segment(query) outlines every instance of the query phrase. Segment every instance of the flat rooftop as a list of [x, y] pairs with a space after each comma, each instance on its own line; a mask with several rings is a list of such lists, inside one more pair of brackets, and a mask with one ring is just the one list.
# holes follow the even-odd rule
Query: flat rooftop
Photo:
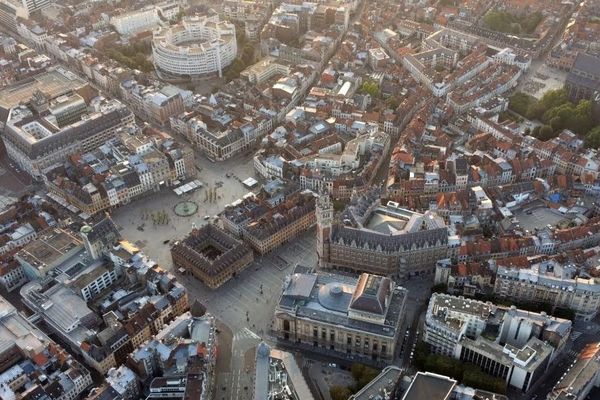
[[374, 379], [353, 396], [349, 400], [371, 400], [378, 397], [376, 396], [382, 396], [386, 393], [391, 394], [402, 374], [402, 370], [395, 366], [388, 366]]
[[[509, 344], [504, 346], [481, 337], [475, 340], [463, 337], [460, 342], [463, 347], [474, 349], [479, 353], [504, 365], [509, 366], [515, 363], [520, 364], [520, 367], [528, 371], [535, 371], [541, 362], [542, 362], [549, 356], [552, 351], [552, 347], [545, 343], [535, 337], [530, 338], [528, 342], [521, 348], [518, 348]], [[514, 359], [508, 353], [504, 350], [510, 350], [514, 355]]]
[[102, 261], [96, 261], [86, 265], [83, 263], [78, 263], [70, 269], [67, 274], [73, 270], [73, 274], [67, 282], [77, 289], [81, 290], [97, 279], [113, 267], [106, 262]]
[[46, 94], [51, 98], [54, 98], [71, 91], [78, 89], [87, 85], [87, 82], [80, 78], [75, 74], [70, 71], [59, 67], [37, 75], [27, 80], [5, 88], [0, 91], [0, 108], [7, 110], [12, 108], [20, 104], [29, 102], [34, 92], [40, 91]]
[[45, 231], [39, 235], [37, 240], [32, 241], [17, 253], [17, 256], [37, 268], [46, 265], [51, 265], [76, 247], [83, 246], [83, 242], [73, 234], [63, 229], [51, 229]]
[[26, 349], [30, 349], [33, 351], [41, 351], [49, 340], [45, 335], [26, 320], [16, 310], [4, 297], [0, 296], [0, 354], [16, 344], [19, 348]]
[[278, 394], [286, 393], [288, 387], [293, 394], [292, 399], [303, 400], [310, 400], [314, 399], [295, 358], [292, 353], [275, 349], [271, 349], [270, 358], [270, 375], [280, 377], [269, 384], [270, 393], [275, 399]]
[[494, 311], [496, 307], [494, 305], [471, 299], [449, 295], [441, 294], [437, 294], [432, 297], [434, 314], [436, 309], [445, 308], [452, 312], [458, 312], [478, 316], [486, 320]]
[[448, 377], [427, 372], [423, 373], [419, 371], [415, 376], [410, 386], [402, 398], [402, 400], [445, 400], [449, 398], [451, 393], [457, 382], [454, 380]]

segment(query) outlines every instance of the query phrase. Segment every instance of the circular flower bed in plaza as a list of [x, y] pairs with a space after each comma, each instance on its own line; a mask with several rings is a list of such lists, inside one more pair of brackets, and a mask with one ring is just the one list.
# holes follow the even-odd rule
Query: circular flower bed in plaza
[[198, 211], [198, 206], [195, 202], [191, 201], [183, 201], [176, 204], [173, 209], [176, 215], [181, 217], [185, 217], [193, 215]]

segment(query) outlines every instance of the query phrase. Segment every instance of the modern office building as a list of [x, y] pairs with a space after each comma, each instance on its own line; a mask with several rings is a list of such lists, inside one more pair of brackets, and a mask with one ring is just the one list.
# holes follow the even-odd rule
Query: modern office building
[[544, 313], [537, 314], [512, 307], [495, 306], [491, 303], [443, 294], [434, 293], [430, 299], [425, 322], [425, 342], [429, 344], [433, 352], [472, 363], [480, 367], [486, 373], [506, 380], [507, 384], [525, 392], [543, 375], [554, 358], [564, 350], [570, 335], [572, 323], [568, 320], [549, 316]]
[[152, 43], [153, 51], [153, 60], [158, 72], [166, 76], [185, 77], [195, 77], [216, 74], [221, 78], [223, 69], [233, 62], [237, 54], [237, 46], [235, 28], [233, 24], [219, 20], [219, 16], [200, 16], [186, 17], [178, 25], [158, 29], [154, 34]]
[[401, 324], [403, 320], [407, 294], [407, 290], [395, 284], [390, 278], [364, 273], [358, 279], [347, 275], [317, 273], [311, 272], [305, 267], [298, 266], [292, 275], [286, 279], [283, 291], [275, 310], [274, 330], [277, 337], [301, 348], [308, 347], [313, 350], [335, 353], [340, 356], [369, 360], [392, 360], [394, 356]]
[[[460, 384], [455, 380], [449, 377], [429, 372], [418, 372], [412, 379], [409, 386], [398, 399], [405, 400], [459, 400], [509, 400], [506, 396], [469, 387]], [[394, 397], [382, 397], [387, 400]], [[352, 397], [351, 400], [358, 400], [360, 399]], [[359, 400], [367, 400], [365, 396]]]
[[116, 100], [106, 101], [98, 105], [89, 113], [80, 116], [77, 121], [68, 125], [60, 126], [57, 122], [57, 118], [42, 107], [38, 102], [45, 101], [45, 96], [35, 96], [34, 103], [30, 106], [21, 105], [11, 109], [2, 137], [6, 148], [7, 154], [17, 165], [34, 178], [42, 178], [43, 170], [57, 163], [65, 161], [70, 154], [89, 151], [97, 148], [103, 143], [115, 137], [120, 129], [134, 122], [134, 115], [126, 106]]
[[0, 398], [4, 400], [23, 399], [59, 399], [72, 400], [82, 398], [83, 394], [92, 383], [90, 372], [61, 347], [46, 335], [12, 306], [8, 301], [0, 296]]
[[57, 228], [50, 228], [41, 232], [36, 240], [29, 243], [16, 253], [15, 258], [21, 265], [27, 278], [31, 280], [43, 278], [51, 271], [56, 268], [63, 265], [70, 259], [77, 258], [84, 248], [84, 243], [78, 236], [68, 230]]
[[73, 73], [61, 67], [53, 67], [42, 73], [38, 74], [12, 85], [6, 87], [0, 90], [0, 132], [2, 132], [9, 117], [12, 109], [22, 104], [30, 103], [35, 93], [43, 94], [46, 99], [51, 100], [74, 93], [87, 93], [88, 83]]
[[6, 28], [11, 30], [16, 31], [17, 27], [17, 23], [16, 22], [17, 18], [28, 19], [31, 13], [44, 8], [53, 3], [53, 0], [0, 0], [0, 24]]
[[126, 36], [153, 29], [160, 25], [167, 25], [169, 21], [175, 20], [180, 12], [181, 8], [178, 0], [166, 1], [162, 3], [148, 6], [141, 9], [127, 12], [111, 17], [110, 23], [120, 35]]

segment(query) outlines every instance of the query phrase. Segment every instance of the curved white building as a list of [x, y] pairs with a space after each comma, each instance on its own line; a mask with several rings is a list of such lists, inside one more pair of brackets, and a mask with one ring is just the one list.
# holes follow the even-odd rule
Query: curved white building
[[231, 23], [219, 21], [219, 16], [196, 16], [184, 18], [181, 23], [174, 26], [162, 28], [155, 31], [153, 39], [153, 58], [156, 69], [160, 72], [176, 76], [199, 76], [217, 73], [221, 77], [222, 69], [233, 62], [237, 53], [235, 26]]

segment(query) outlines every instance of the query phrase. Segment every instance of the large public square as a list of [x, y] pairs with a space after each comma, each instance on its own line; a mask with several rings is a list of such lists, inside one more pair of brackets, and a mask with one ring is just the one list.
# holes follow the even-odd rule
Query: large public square
[[[316, 265], [315, 236], [312, 229], [268, 255], [257, 257], [253, 263], [235, 277], [216, 290], [211, 290], [192, 277], [180, 274], [174, 269], [170, 254], [169, 242], [183, 238], [193, 227], [211, 223], [226, 205], [251, 191], [240, 182], [250, 176], [254, 176], [251, 156], [247, 155], [235, 160], [215, 164], [203, 157], [197, 157], [198, 178], [205, 186], [189, 195], [177, 196], [171, 189], [158, 192], [113, 211], [112, 218], [121, 230], [122, 236], [135, 244], [164, 268], [172, 271], [187, 288], [191, 302], [198, 300], [218, 319], [219, 337], [219, 355], [217, 363], [216, 399], [243, 399], [252, 397], [252, 376], [249, 363], [254, 361], [254, 348], [261, 339], [268, 340], [274, 311], [285, 278], [296, 264], [311, 266]], [[198, 212], [188, 217], [177, 216], [173, 210], [175, 205], [182, 201], [192, 201], [198, 205]], [[212, 202], [206, 199], [208, 189], [218, 186], [216, 199]], [[166, 214], [160, 223], [155, 224], [150, 216], [157, 213]]]
[[[254, 349], [262, 339], [274, 345], [271, 330], [275, 307], [281, 293], [284, 281], [296, 264], [314, 267], [317, 262], [315, 233], [312, 229], [265, 256], [255, 258], [254, 262], [243, 271], [217, 289], [213, 291], [191, 276], [181, 274], [173, 266], [170, 254], [170, 243], [187, 235], [192, 227], [212, 223], [225, 206], [251, 191], [240, 182], [249, 177], [255, 177], [250, 154], [238, 159], [216, 164], [203, 157], [197, 157], [198, 177], [204, 187], [187, 195], [178, 196], [171, 190], [163, 190], [113, 211], [112, 218], [120, 228], [122, 236], [135, 244], [164, 268], [172, 271], [187, 288], [191, 302], [198, 301], [206, 307], [207, 311], [217, 317], [219, 348], [214, 398], [219, 400], [238, 399], [253, 399]], [[412, 328], [409, 342], [414, 344], [418, 319], [431, 285], [430, 281], [412, 281], [405, 285], [410, 289], [403, 329]], [[198, 211], [193, 215], [184, 218], [175, 214], [174, 206], [183, 201], [191, 201], [198, 205]], [[409, 344], [403, 353], [397, 353], [398, 365], [409, 365]], [[326, 398], [329, 394], [318, 382], [324, 383], [324, 375], [312, 378]], [[207, 200], [207, 191], [219, 185], [214, 201]], [[165, 215], [160, 223], [155, 224], [149, 215], [160, 213]], [[317, 354], [303, 354], [301, 358], [318, 360], [322, 358]]]

